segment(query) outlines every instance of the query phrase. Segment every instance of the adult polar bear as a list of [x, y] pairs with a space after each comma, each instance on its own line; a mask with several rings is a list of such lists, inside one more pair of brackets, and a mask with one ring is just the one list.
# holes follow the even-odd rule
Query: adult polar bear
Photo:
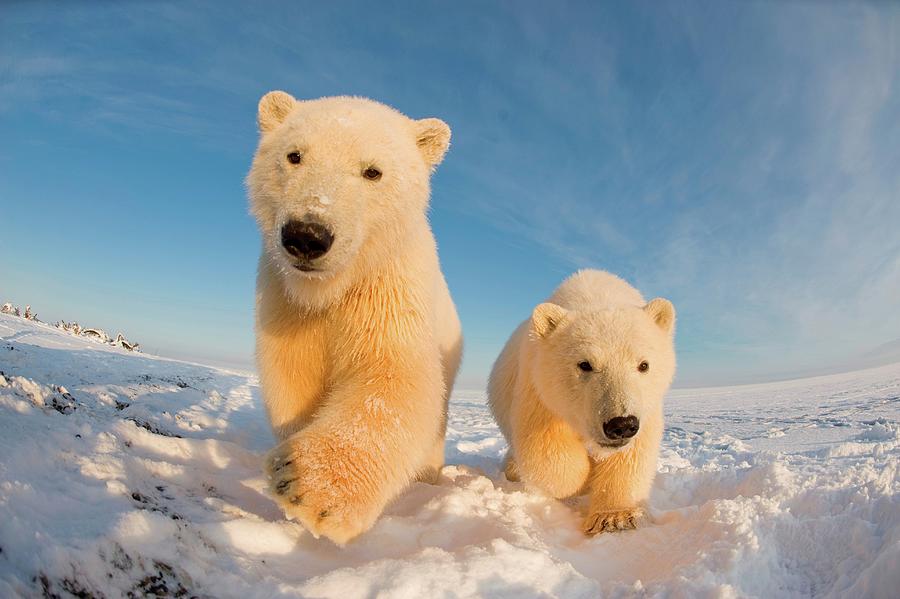
[[262, 97], [257, 115], [261, 138], [247, 181], [251, 208], [261, 230], [263, 245], [258, 272], [256, 317], [257, 359], [263, 397], [278, 444], [265, 458], [271, 489], [283, 510], [313, 533], [342, 544], [370, 528], [387, 503], [413, 479], [433, 479], [443, 464], [447, 401], [460, 361], [462, 341], [459, 321], [438, 261], [435, 241], [426, 216], [430, 192], [430, 174], [449, 148], [450, 128], [438, 119], [413, 120], [384, 105], [364, 98], [338, 97], [301, 101], [275, 90]]

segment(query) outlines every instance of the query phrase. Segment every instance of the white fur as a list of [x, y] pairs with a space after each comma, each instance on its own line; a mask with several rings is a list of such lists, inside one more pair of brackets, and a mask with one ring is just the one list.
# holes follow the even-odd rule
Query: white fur
[[[263, 238], [257, 286], [257, 355], [263, 398], [279, 444], [269, 455], [266, 465], [273, 493], [288, 515], [299, 520], [313, 533], [343, 543], [369, 528], [387, 503], [415, 478], [433, 480], [442, 465], [447, 400], [459, 365], [462, 342], [459, 321], [439, 265], [434, 238], [426, 217], [431, 170], [440, 162], [449, 145], [450, 129], [438, 119], [413, 120], [386, 106], [366, 99], [342, 97], [299, 102], [284, 92], [270, 92], [260, 102], [258, 118], [262, 137], [247, 181], [251, 207]], [[333, 231], [334, 243], [309, 272], [298, 270], [296, 260], [281, 245], [280, 230], [287, 221], [313, 219]], [[362, 172], [374, 165], [383, 173], [379, 180], [366, 179]], [[291, 164], [286, 157], [294, 151], [303, 154], [300, 164]]]
[[[585, 270], [572, 275], [515, 331], [492, 369], [489, 387], [489, 400], [497, 422], [511, 446], [506, 473], [513, 478], [519, 477], [553, 496], [563, 497], [587, 491], [591, 492], [591, 514], [616, 512], [615, 527], [629, 521], [646, 499], [653, 478], [662, 430], [662, 401], [674, 375], [674, 307], [666, 300], [658, 299], [646, 304], [638, 291], [621, 279], [603, 271]], [[603, 424], [614, 417], [636, 416], [640, 422], [639, 433], [623, 447], [610, 447], [613, 441], [604, 434]], [[586, 373], [577, 366], [582, 362], [589, 362], [594, 370]], [[645, 360], [649, 365], [647, 372], [640, 372], [639, 365]]]

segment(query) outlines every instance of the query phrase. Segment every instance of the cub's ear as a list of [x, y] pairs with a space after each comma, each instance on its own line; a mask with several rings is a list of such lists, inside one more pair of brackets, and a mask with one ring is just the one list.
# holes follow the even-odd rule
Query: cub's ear
[[258, 125], [261, 132], [265, 133], [274, 129], [285, 120], [287, 116], [296, 105], [297, 101], [288, 93], [281, 91], [271, 91], [263, 96], [259, 102], [258, 109]]
[[440, 119], [434, 117], [413, 121], [416, 143], [426, 162], [431, 167], [436, 167], [441, 161], [449, 148], [451, 135], [451, 131], [448, 125]]
[[564, 319], [568, 313], [566, 309], [556, 304], [550, 303], [542, 303], [535, 308], [532, 315], [532, 329], [537, 336], [543, 338], [547, 337], [560, 323]]
[[675, 320], [676, 317], [674, 305], [668, 300], [663, 298], [655, 298], [645, 305], [643, 309], [654, 322], [667, 333], [671, 334], [674, 330]]

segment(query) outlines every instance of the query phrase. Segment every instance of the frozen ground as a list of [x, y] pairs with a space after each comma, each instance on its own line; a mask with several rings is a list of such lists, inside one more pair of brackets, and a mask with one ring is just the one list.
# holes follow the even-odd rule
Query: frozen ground
[[505, 447], [479, 393], [457, 392], [453, 398], [447, 444], [448, 463], [439, 485], [415, 484], [389, 508], [373, 530], [344, 549], [314, 538], [283, 517], [264, 493], [259, 459], [272, 443], [253, 376], [124, 352], [10, 316], [0, 315], [0, 506], [0, 596], [85, 596], [340, 597], [646, 597], [897, 597], [900, 586], [900, 426], [900, 365], [834, 376], [765, 385], [673, 392], [667, 401], [667, 429], [653, 501], [652, 523], [640, 530], [586, 539], [578, 531], [580, 505], [541, 498], [497, 474]]

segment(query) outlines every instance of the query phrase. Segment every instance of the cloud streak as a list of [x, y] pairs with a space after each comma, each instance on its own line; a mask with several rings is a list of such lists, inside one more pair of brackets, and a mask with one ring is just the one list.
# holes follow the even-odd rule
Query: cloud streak
[[[797, 5], [778, 8], [749, 4], [721, 11], [658, 14], [657, 24], [685, 34], [684, 43], [670, 42], [673, 51], [687, 54], [680, 72], [648, 82], [633, 79], [635, 66], [602, 44], [584, 49], [598, 64], [598, 80], [581, 79], [577, 54], [531, 72], [539, 110], [555, 110], [557, 118], [578, 115], [553, 134], [597, 141], [572, 145], [570, 156], [551, 155], [568, 149], [565, 143], [536, 143], [498, 122], [484, 133], [485, 153], [472, 152], [464, 173], [486, 191], [484, 203], [468, 208], [501, 227], [547, 248], [575, 267], [606, 266], [638, 281], [642, 288], [673, 296], [679, 306], [688, 382], [751, 380], [772, 372], [804, 371], [849, 363], [854, 356], [900, 335], [898, 263], [900, 256], [900, 95], [897, 90], [899, 13], [896, 7]], [[484, 173], [482, 165], [517, 161], [527, 169], [536, 168], [547, 181], [511, 171]], [[540, 31], [542, 23], [523, 24], [525, 31]], [[578, 40], [578, 24], [566, 32]], [[593, 102], [594, 110], [574, 109]]]
[[[892, 4], [657, 2], [599, 5], [592, 3], [489, 5], [460, 2], [450, 12], [442, 5], [423, 3], [414, 16], [403, 6], [287, 6], [262, 14], [238, 3], [204, 10], [181, 4], [121, 5], [100, 11], [84, 5], [59, 5], [51, 18], [40, 9], [6, 9], [0, 31], [0, 115], [48, 122], [117, 140], [180, 138], [243, 161], [249, 156], [256, 100], [263, 92], [280, 87], [301, 96], [353, 93], [375, 97], [416, 116], [441, 116], [454, 127], [453, 152], [439, 172], [436, 191], [454, 214], [485, 224], [495, 235], [474, 241], [489, 248], [498, 235], [523, 251], [509, 263], [492, 264], [498, 280], [532, 266], [526, 261], [546, 253], [549, 272], [535, 273], [530, 293], [548, 292], [571, 269], [590, 266], [611, 269], [636, 282], [649, 295], [667, 295], [678, 305], [682, 384], [725, 382], [838, 365], [900, 336], [900, 168], [900, 8]], [[497, 351], [504, 338], [474, 331], [479, 357]], [[479, 289], [479, 306], [515, 303], [500, 290]]]

